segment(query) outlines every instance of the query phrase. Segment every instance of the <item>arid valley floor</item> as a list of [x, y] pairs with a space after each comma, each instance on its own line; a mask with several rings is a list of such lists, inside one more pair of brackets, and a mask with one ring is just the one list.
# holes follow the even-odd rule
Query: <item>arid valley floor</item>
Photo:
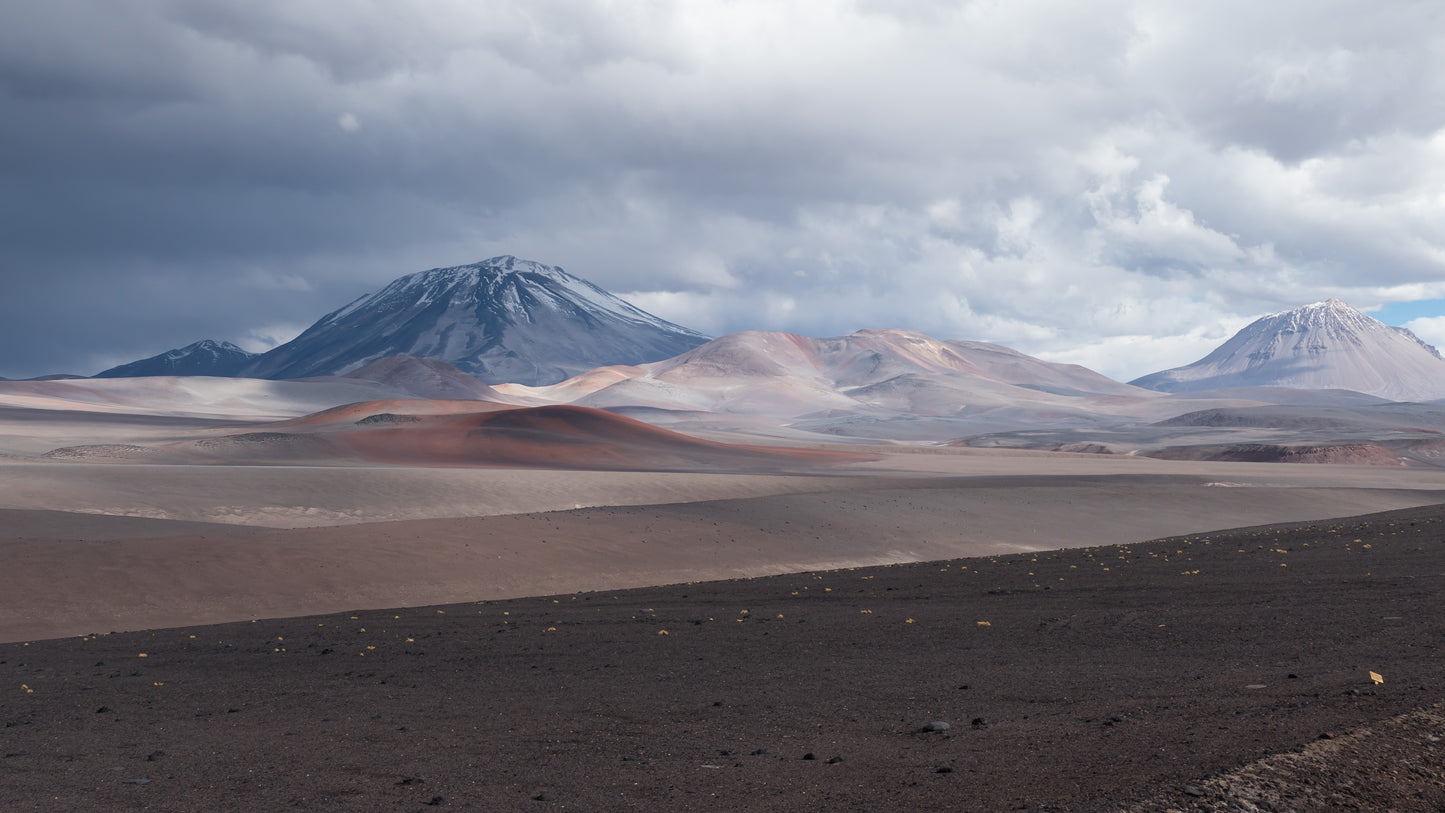
[[[544, 423], [508, 426], [509, 438], [556, 433], [587, 458], [524, 464], [532, 446], [488, 446], [506, 465], [469, 466], [452, 459], [389, 460], [392, 426], [311, 441], [255, 432], [238, 443], [229, 418], [46, 410], [12, 404], [0, 417], [0, 669], [1, 807], [12, 809], [1112, 810], [1439, 809], [1442, 799], [1439, 589], [1445, 576], [1445, 470], [1426, 467], [1231, 463], [911, 445], [728, 450], [607, 424], [626, 444], [597, 445], [581, 412], [546, 413]], [[502, 418], [416, 419], [427, 443], [482, 442]], [[111, 451], [44, 456], [48, 450], [82, 445]], [[162, 457], [141, 458], [134, 445], [166, 448]]]

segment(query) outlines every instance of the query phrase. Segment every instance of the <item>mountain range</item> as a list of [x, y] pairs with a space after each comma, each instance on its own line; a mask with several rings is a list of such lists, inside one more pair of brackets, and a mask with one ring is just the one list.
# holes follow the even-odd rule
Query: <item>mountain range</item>
[[1046, 362], [1002, 346], [978, 342], [944, 341], [907, 330], [865, 330], [843, 337], [819, 339], [785, 333], [750, 331], [728, 334], [671, 359], [643, 365], [605, 367], [550, 387], [526, 388], [505, 384], [498, 391], [612, 409], [633, 407], [795, 417], [821, 416], [830, 412], [948, 416], [968, 410], [1031, 403], [1061, 403], [1077, 397], [1143, 395], [1147, 393], [1078, 366]]
[[[1387, 326], [1336, 298], [1259, 318], [1199, 361], [1122, 384], [1081, 367], [1050, 364], [1001, 346], [978, 342], [944, 341], [904, 330], [865, 330], [843, 337], [815, 339], [790, 334], [746, 331], [709, 341], [703, 334], [661, 319], [560, 268], [503, 255], [473, 264], [412, 273], [321, 318], [293, 340], [257, 356], [229, 343], [207, 340], [107, 370], [96, 377], [195, 375], [281, 379], [347, 375], [382, 360], [403, 357], [440, 362], [488, 384], [521, 387], [525, 397], [603, 407], [684, 410], [797, 417], [830, 411], [948, 415], [1013, 406], [1049, 406], [1053, 397], [1190, 393], [1266, 388], [1352, 391], [1395, 401], [1445, 400], [1445, 358], [1407, 329]], [[409, 362], [407, 375], [450, 375]], [[466, 398], [469, 387], [452, 380], [449, 391]]]
[[[698, 437], [735, 442], [912, 443], [1170, 457], [1178, 459], [1365, 463], [1373, 465], [1445, 466], [1445, 359], [1407, 331], [1390, 328], [1336, 299], [1260, 318], [1200, 361], [1124, 384], [1079, 366], [1046, 362], [1000, 345], [942, 340], [909, 330], [873, 329], [831, 338], [748, 330], [710, 340], [649, 316], [561, 271], [508, 258], [410, 275], [324, 318], [296, 340], [259, 357], [213, 340], [116, 368], [94, 381], [0, 382], [0, 407], [203, 418], [233, 414], [279, 421], [356, 402], [379, 403], [384, 414], [436, 414], [564, 405], [607, 412]], [[531, 372], [491, 386], [460, 366], [468, 361], [490, 368]], [[659, 336], [686, 345], [684, 350], [649, 361], [613, 363], [615, 359], [664, 353]], [[453, 356], [458, 362], [379, 350], [383, 345]], [[523, 341], [543, 323], [558, 327], [550, 342]], [[256, 376], [265, 361], [275, 375], [303, 375], [298, 379], [270, 380]], [[192, 378], [196, 371], [224, 372], [237, 378]], [[588, 345], [594, 327], [602, 340]]]

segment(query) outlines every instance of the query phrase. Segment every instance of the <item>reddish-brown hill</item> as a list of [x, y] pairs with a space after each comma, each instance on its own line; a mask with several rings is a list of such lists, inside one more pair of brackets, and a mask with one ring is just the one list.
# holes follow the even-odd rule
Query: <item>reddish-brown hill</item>
[[359, 426], [337, 433], [335, 438], [372, 461], [413, 465], [495, 465], [579, 469], [655, 470], [775, 470], [817, 464], [856, 462], [870, 458], [864, 455], [786, 448], [731, 445], [698, 439], [594, 408], [561, 405], [511, 409], [469, 415], [427, 416], [415, 421]]

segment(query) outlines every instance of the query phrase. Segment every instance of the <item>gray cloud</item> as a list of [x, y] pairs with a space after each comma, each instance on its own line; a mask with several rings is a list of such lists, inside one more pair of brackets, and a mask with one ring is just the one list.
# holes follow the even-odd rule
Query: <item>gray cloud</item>
[[876, 326], [914, 327], [943, 337], [988, 339], [1125, 378], [1195, 359], [1254, 315], [1334, 295], [1365, 305], [1445, 297], [1445, 120], [1442, 15], [1429, 3], [1144, 3], [636, 2], [222, 2], [60, 0], [9, 9], [0, 39], [0, 276], [0, 375], [84, 372], [208, 337], [264, 344], [402, 273], [509, 253], [565, 266], [669, 318], [715, 333], [756, 327], [827, 335]]

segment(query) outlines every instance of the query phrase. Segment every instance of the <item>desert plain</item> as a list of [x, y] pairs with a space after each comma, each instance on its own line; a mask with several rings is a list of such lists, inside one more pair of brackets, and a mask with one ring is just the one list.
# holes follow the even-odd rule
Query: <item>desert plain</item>
[[1281, 464], [773, 436], [725, 428], [684, 435], [591, 408], [390, 397], [364, 382], [199, 385], [177, 378], [165, 398], [99, 385], [15, 382], [0, 395], [0, 720], [0, 805], [8, 809], [1117, 810], [1439, 809], [1442, 797], [1438, 591], [1445, 574], [1445, 470], [1426, 465]]

